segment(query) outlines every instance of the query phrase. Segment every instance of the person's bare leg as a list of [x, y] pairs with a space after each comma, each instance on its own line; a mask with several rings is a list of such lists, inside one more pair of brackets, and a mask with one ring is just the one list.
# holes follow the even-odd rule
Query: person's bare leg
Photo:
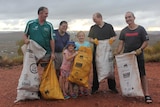
[[69, 93], [69, 83], [67, 79], [65, 79], [65, 87], [66, 93]]
[[63, 89], [63, 87], [62, 76], [60, 76], [59, 80], [59, 84], [62, 91]]
[[62, 81], [62, 91], [64, 96], [66, 96], [65, 83], [64, 77], [59, 77], [63, 79], [61, 79]]
[[148, 87], [148, 82], [146, 76], [145, 75], [141, 77], [142, 88], [143, 88], [145, 98], [145, 102], [148, 103], [152, 103], [152, 100], [149, 94]]
[[145, 95], [149, 95], [148, 88], [148, 84], [146, 76], [142, 76], [141, 79], [142, 87], [144, 91], [144, 95], [147, 96]]

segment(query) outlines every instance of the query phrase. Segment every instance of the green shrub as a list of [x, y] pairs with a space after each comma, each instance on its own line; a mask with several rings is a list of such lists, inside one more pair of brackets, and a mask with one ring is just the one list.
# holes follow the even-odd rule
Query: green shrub
[[160, 62], [160, 41], [157, 42], [151, 46], [149, 46], [144, 50], [145, 52], [144, 57], [145, 55], [145, 61], [148, 62]]
[[14, 65], [24, 64], [23, 63], [23, 56], [17, 56], [13, 58], [13, 61]]
[[153, 47], [152, 46], [148, 46], [144, 51], [145, 51], [145, 54], [150, 55], [153, 53]]
[[23, 55], [21, 48], [24, 43], [24, 40], [20, 40], [16, 42], [17, 47], [18, 45], [18, 50], [17, 51], [18, 55], [21, 55], [19, 56]]
[[157, 53], [155, 54], [160, 53], [160, 41], [159, 41], [153, 45], [153, 53]]
[[[18, 56], [12, 57], [6, 56], [8, 55], [0, 56], [0, 66], [11, 66], [18, 65], [23, 63], [23, 54], [21, 50], [21, 46], [24, 44], [23, 40], [19, 40], [21, 41], [17, 41], [16, 45], [20, 46], [19, 47], [17, 51], [18, 55]], [[157, 42], [151, 46], [148, 46], [144, 51], [145, 61], [148, 62], [160, 62], [160, 41]]]
[[18, 45], [18, 51], [17, 49], [18, 56], [11, 56], [13, 57], [6, 55], [0, 56], [0, 66], [5, 66], [3, 67], [18, 65], [23, 63], [23, 54], [21, 48], [21, 47], [24, 43], [24, 41], [22, 40], [20, 40], [16, 42], [17, 47]]
[[13, 60], [6, 55], [4, 55], [2, 59], [0, 61], [0, 66], [12, 66], [12, 64]]

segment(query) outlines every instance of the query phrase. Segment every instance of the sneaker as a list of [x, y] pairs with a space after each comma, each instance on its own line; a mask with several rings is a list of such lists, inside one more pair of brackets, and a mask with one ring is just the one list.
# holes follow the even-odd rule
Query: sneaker
[[90, 93], [86, 90], [83, 92], [85, 96], [88, 96], [89, 94]]
[[73, 98], [77, 98], [77, 95], [75, 94], [71, 94], [72, 99]]
[[151, 96], [147, 96], [149, 95], [145, 96], [145, 102], [148, 104], [152, 103], [152, 99]]
[[110, 89], [112, 92], [117, 94], [118, 92], [118, 91], [115, 87], [114, 89]]
[[69, 99], [71, 97], [67, 95], [66, 96], [65, 94], [64, 99]]

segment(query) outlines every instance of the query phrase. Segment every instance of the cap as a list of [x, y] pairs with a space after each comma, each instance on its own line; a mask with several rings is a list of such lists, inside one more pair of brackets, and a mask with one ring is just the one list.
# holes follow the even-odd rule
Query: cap
[[68, 41], [66, 45], [66, 47], [67, 49], [69, 45], [73, 45], [75, 49], [76, 47], [75, 42], [73, 41]]

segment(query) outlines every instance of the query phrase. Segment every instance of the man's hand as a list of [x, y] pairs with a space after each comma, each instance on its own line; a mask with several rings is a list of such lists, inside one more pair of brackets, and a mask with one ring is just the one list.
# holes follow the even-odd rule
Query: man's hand
[[55, 55], [52, 51], [51, 55], [51, 59], [54, 60], [55, 59]]
[[142, 48], [140, 48], [135, 51], [136, 53], [136, 55], [140, 55], [142, 52]]
[[26, 44], [27, 44], [31, 41], [29, 39], [25, 39], [24, 42]]
[[112, 38], [109, 39], [109, 43], [111, 46], [113, 42], [114, 42]]
[[113, 52], [113, 56], [115, 59], [115, 56], [120, 54], [120, 52]]
[[113, 37], [109, 39], [109, 44], [112, 45], [116, 38], [114, 37]]

